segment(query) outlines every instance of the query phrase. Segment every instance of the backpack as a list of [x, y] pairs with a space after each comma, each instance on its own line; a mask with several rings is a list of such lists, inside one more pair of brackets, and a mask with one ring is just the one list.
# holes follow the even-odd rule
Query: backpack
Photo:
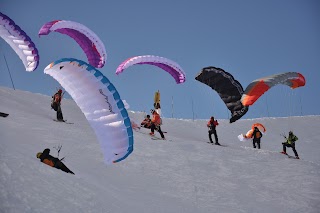
[[262, 136], [261, 137], [261, 132], [260, 131], [256, 131], [255, 136], [255, 138], [261, 138]]
[[51, 108], [55, 110], [56, 112], [58, 109], [58, 104], [56, 102], [52, 102], [51, 104]]

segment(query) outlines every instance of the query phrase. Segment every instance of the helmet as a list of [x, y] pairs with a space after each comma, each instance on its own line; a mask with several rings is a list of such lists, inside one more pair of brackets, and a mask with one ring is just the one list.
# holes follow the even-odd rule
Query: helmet
[[36, 158], [41, 158], [39, 157], [43, 154], [40, 152], [38, 152], [36, 156], [38, 157]]
[[290, 136], [292, 134], [294, 133], [291, 131], [289, 131]]
[[152, 109], [149, 111], [153, 114], [155, 111], [156, 110]]
[[60, 93], [61, 95], [62, 91], [61, 88], [60, 90], [59, 88], [58, 93]]

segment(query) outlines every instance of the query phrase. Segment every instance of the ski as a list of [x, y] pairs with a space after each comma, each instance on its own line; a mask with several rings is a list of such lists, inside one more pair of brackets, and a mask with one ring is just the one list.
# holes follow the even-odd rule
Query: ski
[[3, 117], [7, 117], [9, 114], [1, 112], [0, 111], [0, 116]]
[[289, 158], [297, 159], [301, 159], [299, 158], [294, 157], [296, 156], [292, 156], [288, 154], [285, 154], [281, 152], [279, 153], [285, 155]]
[[156, 137], [151, 137], [152, 140], [164, 140], [164, 139]]
[[287, 155], [289, 159], [290, 158], [295, 159], [300, 159], [298, 158], [297, 158], [294, 156]]
[[227, 145], [217, 144], [209, 142], [206, 142], [212, 145], [222, 146], [223, 147], [227, 147]]
[[68, 124], [75, 124], [71, 122], [67, 122], [67, 120], [62, 120], [62, 121], [55, 119], [53, 119], [54, 121]]
[[154, 140], [168, 141], [173, 141], [171, 140], [165, 139], [159, 138], [161, 137], [156, 137], [152, 136], [151, 139]]

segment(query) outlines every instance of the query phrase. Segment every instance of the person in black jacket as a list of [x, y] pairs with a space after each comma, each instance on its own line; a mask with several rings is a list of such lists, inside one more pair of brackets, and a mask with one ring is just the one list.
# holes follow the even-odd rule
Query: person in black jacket
[[263, 136], [262, 134], [257, 127], [254, 127], [254, 130], [252, 134], [253, 142], [253, 148], [256, 148], [256, 143], [259, 150], [261, 148], [260, 144], [262, 136]]
[[52, 101], [51, 105], [52, 109], [54, 109], [57, 113], [57, 120], [60, 121], [64, 121], [61, 107], [61, 102], [63, 94], [62, 95], [62, 90], [60, 89], [51, 97], [53, 98]]
[[212, 116], [208, 122], [207, 124], [208, 130], [208, 134], [210, 142], [211, 143], [213, 144], [212, 136], [211, 135], [213, 134], [215, 138], [215, 145], [220, 145], [219, 141], [218, 143], [218, 138], [216, 130], [216, 126], [220, 125], [219, 124], [217, 120], [215, 120], [213, 116]]
[[75, 174], [70, 170], [70, 169], [66, 167], [64, 163], [62, 163], [59, 159], [54, 157], [49, 154], [50, 153], [50, 149], [47, 148], [42, 152], [37, 153], [37, 158], [39, 158], [41, 162], [42, 162], [52, 167], [54, 167], [63, 171], [67, 173]]
[[288, 139], [285, 135], [284, 137], [286, 140], [287, 141], [282, 143], [283, 147], [283, 151], [280, 153], [285, 154], [287, 155], [286, 151], [286, 147], [291, 147], [296, 157], [296, 159], [300, 159], [297, 152], [295, 148], [295, 143], [298, 139], [299, 138], [295, 135], [294, 135], [292, 131], [289, 131], [289, 134]]

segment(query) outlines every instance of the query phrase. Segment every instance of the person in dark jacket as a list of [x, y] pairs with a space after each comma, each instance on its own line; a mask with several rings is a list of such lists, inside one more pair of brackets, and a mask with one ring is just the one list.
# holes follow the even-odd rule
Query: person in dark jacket
[[59, 159], [54, 157], [49, 154], [50, 153], [50, 149], [47, 148], [42, 152], [37, 153], [37, 158], [39, 158], [41, 162], [42, 162], [52, 167], [54, 167], [63, 171], [67, 173], [75, 174], [70, 170], [70, 169], [66, 167], [64, 163], [62, 163]]
[[253, 148], [256, 148], [256, 143], [259, 150], [261, 148], [260, 144], [262, 136], [263, 136], [262, 134], [257, 127], [254, 127], [254, 130], [252, 134], [253, 142]]
[[291, 147], [297, 159], [299, 159], [299, 157], [297, 152], [295, 148], [295, 143], [298, 139], [298, 137], [294, 135], [292, 131], [289, 131], [289, 135], [288, 138], [285, 136], [284, 136], [286, 140], [287, 141], [282, 143], [283, 147], [283, 151], [280, 153], [285, 154], [287, 155], [286, 151], [286, 147]]
[[208, 134], [210, 142], [213, 143], [212, 136], [212, 134], [214, 134], [215, 140], [215, 145], [220, 145], [219, 141], [218, 143], [218, 138], [216, 130], [216, 126], [220, 125], [219, 124], [217, 120], [215, 120], [213, 116], [212, 116], [208, 122], [207, 124], [208, 130]]
[[151, 127], [151, 120], [150, 115], [146, 115], [145, 119], [142, 121], [140, 126], [146, 128], [150, 129]]
[[62, 90], [60, 89], [51, 97], [53, 98], [52, 101], [51, 105], [52, 109], [54, 109], [57, 113], [57, 120], [60, 121], [64, 121], [62, 112], [61, 107], [62, 94]]

